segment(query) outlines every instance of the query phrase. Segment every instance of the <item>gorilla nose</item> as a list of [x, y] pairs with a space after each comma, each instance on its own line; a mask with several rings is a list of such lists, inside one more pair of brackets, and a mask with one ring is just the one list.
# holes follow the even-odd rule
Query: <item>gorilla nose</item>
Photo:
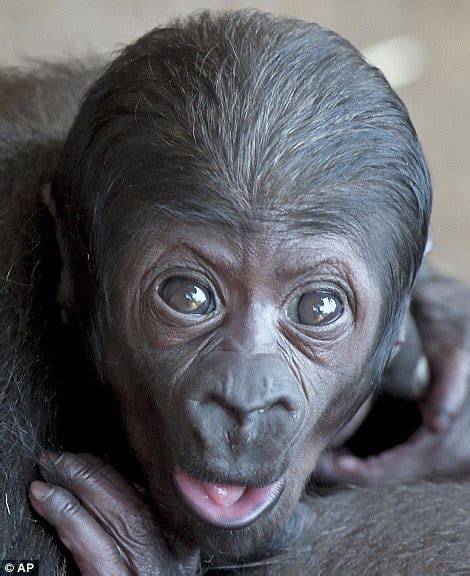
[[[213, 412], [216, 420], [224, 427], [231, 447], [243, 446], [255, 440], [259, 434], [269, 428], [273, 431], [278, 428], [283, 428], [275, 424], [287, 425], [285, 421], [290, 417], [298, 418], [297, 407], [294, 399], [287, 394], [274, 394], [270, 397], [260, 397], [258, 403], [253, 403], [254, 398], [248, 397], [243, 390], [238, 390], [238, 394], [233, 397], [224, 395], [219, 392], [211, 394], [200, 406], [200, 417], [211, 417], [210, 413]], [[270, 388], [269, 382], [264, 388]]]
[[259, 463], [273, 459], [290, 446], [302, 425], [305, 412], [305, 399], [301, 388], [281, 359], [266, 354], [248, 358], [234, 352], [220, 352], [213, 355], [209, 363], [197, 370], [197, 377], [185, 388], [186, 396], [183, 403], [187, 418], [183, 420], [183, 436], [193, 445], [197, 440], [217, 458], [232, 459], [235, 455], [253, 457]]

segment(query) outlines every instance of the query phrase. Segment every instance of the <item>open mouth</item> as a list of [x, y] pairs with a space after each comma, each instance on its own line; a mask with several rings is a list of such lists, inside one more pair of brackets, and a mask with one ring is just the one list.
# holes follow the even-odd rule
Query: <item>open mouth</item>
[[210, 483], [194, 478], [176, 465], [173, 472], [173, 478], [175, 486], [187, 507], [203, 521], [213, 526], [226, 529], [239, 529], [247, 526], [277, 502], [284, 488], [284, 482], [283, 478], [272, 484], [260, 488]]

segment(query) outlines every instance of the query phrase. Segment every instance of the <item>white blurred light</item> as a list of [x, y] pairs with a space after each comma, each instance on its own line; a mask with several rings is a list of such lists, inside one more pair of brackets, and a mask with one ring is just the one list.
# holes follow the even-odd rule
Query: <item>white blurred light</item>
[[369, 46], [362, 50], [363, 55], [374, 65], [382, 71], [387, 79], [394, 88], [399, 88], [413, 83], [421, 76], [426, 67], [426, 58], [425, 49], [422, 43], [417, 39], [413, 37], [401, 36], [396, 36], [385, 40], [373, 45]]

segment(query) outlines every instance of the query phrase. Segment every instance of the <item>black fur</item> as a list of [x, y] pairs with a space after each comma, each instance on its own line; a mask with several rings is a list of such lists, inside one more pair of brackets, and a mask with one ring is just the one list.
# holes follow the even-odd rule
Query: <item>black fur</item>
[[43, 524], [32, 518], [27, 502], [27, 485], [35, 476], [35, 463], [40, 450], [47, 446], [58, 446], [58, 397], [56, 336], [58, 325], [58, 310], [55, 301], [59, 262], [50, 219], [40, 201], [41, 188], [52, 176], [81, 95], [96, 74], [96, 63], [88, 65], [41, 65], [28, 72], [9, 69], [2, 72], [0, 98], [0, 212], [1, 216], [0, 239], [2, 255], [0, 259], [1, 305], [0, 360], [0, 391], [1, 499], [1, 518], [0, 557], [5, 558], [41, 558], [46, 565], [44, 573], [52, 574], [53, 566], [59, 566], [64, 555], [57, 553], [57, 543], [45, 532]]

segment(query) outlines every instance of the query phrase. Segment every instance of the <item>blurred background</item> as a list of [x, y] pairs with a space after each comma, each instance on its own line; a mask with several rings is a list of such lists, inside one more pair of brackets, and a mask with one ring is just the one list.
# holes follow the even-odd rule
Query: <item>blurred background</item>
[[4, 65], [17, 64], [31, 58], [63, 59], [96, 53], [110, 53], [154, 27], [174, 17], [200, 8], [229, 9], [249, 7], [317, 22], [338, 32], [349, 40], [382, 69], [408, 107], [428, 158], [433, 178], [435, 197], [432, 232], [435, 248], [430, 259], [439, 270], [470, 281], [470, 0], [254, 0], [250, 3], [232, 0], [1, 0], [0, 5], [0, 63]]

